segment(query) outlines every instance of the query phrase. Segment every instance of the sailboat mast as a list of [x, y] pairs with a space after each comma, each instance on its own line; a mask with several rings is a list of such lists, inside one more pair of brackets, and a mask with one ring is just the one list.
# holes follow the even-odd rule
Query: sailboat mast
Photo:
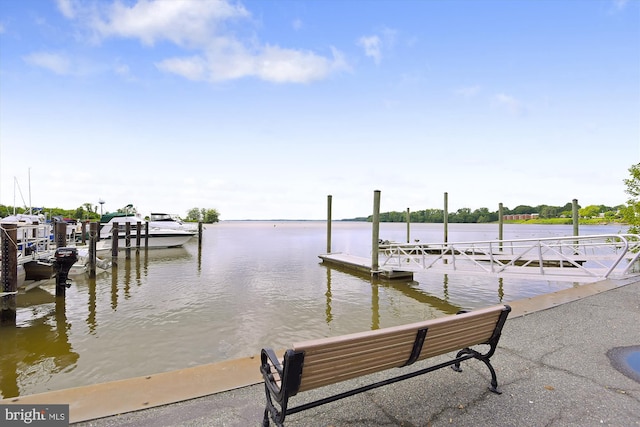
[[28, 168], [28, 176], [29, 194], [29, 215], [31, 215], [33, 214], [32, 210], [31, 193], [31, 189], [30, 172], [30, 168]]

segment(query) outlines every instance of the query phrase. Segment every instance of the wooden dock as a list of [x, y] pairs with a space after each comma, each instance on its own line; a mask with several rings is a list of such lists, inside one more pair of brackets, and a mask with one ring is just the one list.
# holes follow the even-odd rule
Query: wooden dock
[[399, 270], [388, 267], [380, 268], [374, 271], [371, 266], [371, 259], [342, 253], [331, 253], [329, 254], [323, 254], [319, 256], [323, 263], [336, 266], [354, 272], [386, 280], [413, 280], [413, 272], [409, 271]]

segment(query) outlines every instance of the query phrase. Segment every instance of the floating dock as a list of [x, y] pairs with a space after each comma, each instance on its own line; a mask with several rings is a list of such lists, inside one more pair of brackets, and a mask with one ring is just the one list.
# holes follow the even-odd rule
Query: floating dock
[[336, 266], [355, 272], [386, 280], [413, 280], [413, 272], [409, 271], [399, 270], [388, 267], [381, 269], [373, 270], [371, 264], [371, 260], [366, 258], [342, 253], [332, 253], [328, 254], [323, 254], [319, 256], [323, 263]]

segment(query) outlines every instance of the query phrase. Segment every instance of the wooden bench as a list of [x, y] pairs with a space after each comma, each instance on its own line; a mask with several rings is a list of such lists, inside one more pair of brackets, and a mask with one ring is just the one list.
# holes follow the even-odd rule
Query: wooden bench
[[[297, 344], [285, 352], [282, 360], [278, 359], [274, 351], [268, 348], [262, 349], [260, 370], [264, 379], [266, 398], [263, 426], [269, 426], [269, 416], [279, 426], [283, 425], [286, 416], [369, 390], [449, 366], [460, 372], [460, 363], [473, 358], [484, 362], [491, 374], [491, 391], [499, 394], [496, 373], [490, 362], [490, 358], [495, 352], [503, 326], [511, 309], [507, 304], [491, 307], [416, 323], [382, 329], [308, 341]], [[396, 367], [404, 367], [418, 361], [456, 351], [455, 357], [450, 360], [308, 403], [289, 408], [289, 399], [298, 393]], [[490, 347], [483, 352], [470, 347], [485, 343]]]

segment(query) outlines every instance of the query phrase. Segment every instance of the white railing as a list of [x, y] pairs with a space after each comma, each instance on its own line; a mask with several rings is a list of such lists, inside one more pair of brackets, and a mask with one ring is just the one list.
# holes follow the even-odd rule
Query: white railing
[[50, 224], [39, 224], [37, 225], [20, 225], [16, 230], [16, 242], [15, 246], [18, 253], [18, 263], [24, 263], [40, 257], [40, 256], [52, 253], [55, 247], [52, 238], [52, 228]]
[[475, 271], [500, 275], [516, 273], [563, 277], [570, 280], [578, 278], [599, 279], [624, 277], [640, 272], [640, 235], [630, 234], [608, 234], [602, 235], [555, 237], [531, 239], [500, 240], [451, 243], [384, 243], [379, 245], [380, 267], [415, 271], [424, 270]]

